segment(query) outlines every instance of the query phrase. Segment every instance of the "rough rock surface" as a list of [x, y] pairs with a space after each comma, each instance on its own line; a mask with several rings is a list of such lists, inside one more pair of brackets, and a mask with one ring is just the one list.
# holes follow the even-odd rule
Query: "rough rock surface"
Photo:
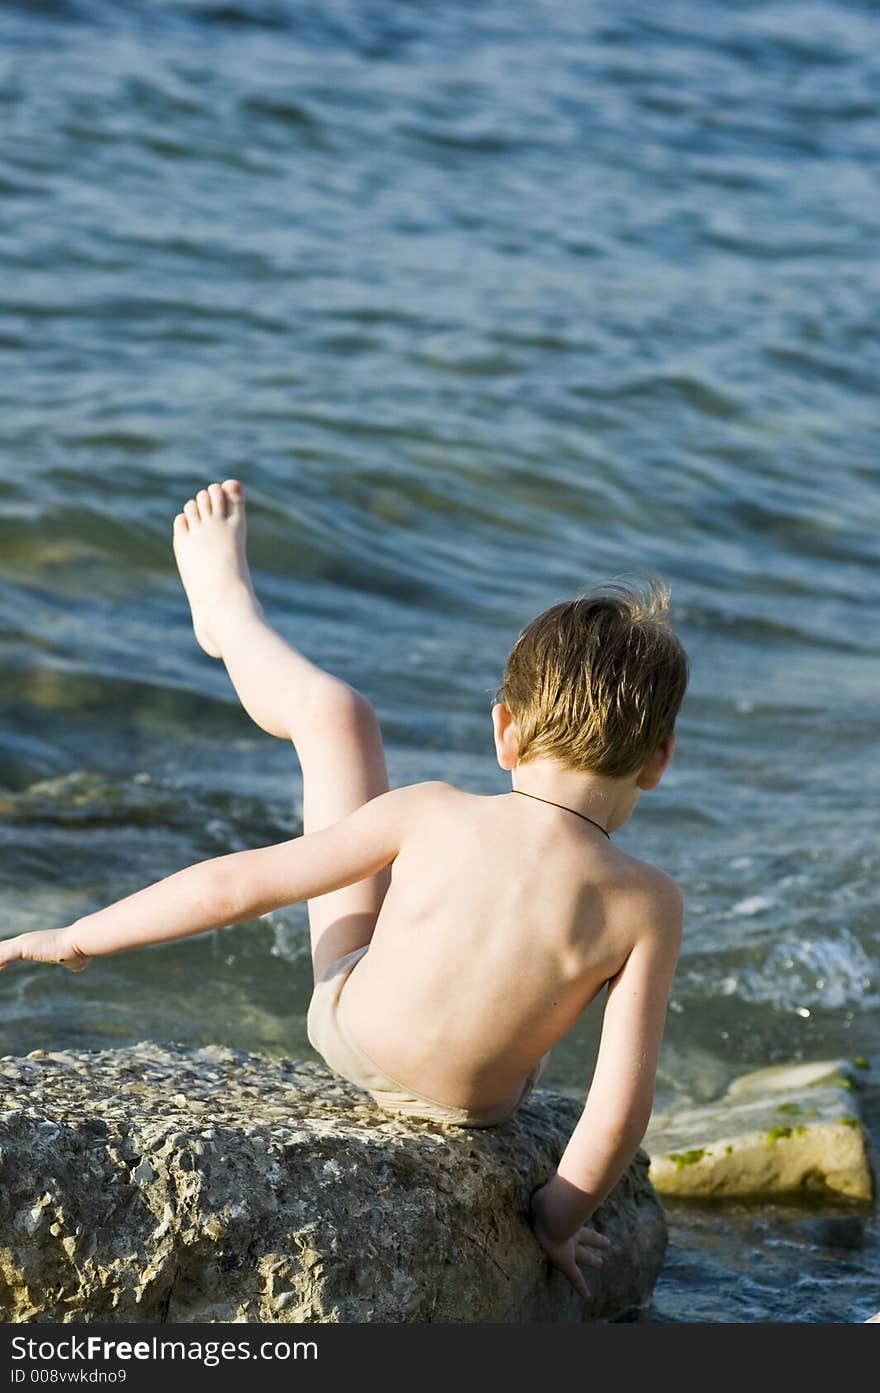
[[737, 1078], [718, 1101], [708, 1105], [652, 1118], [643, 1144], [651, 1157], [649, 1177], [660, 1194], [712, 1198], [834, 1195], [869, 1204], [873, 1197], [873, 1161], [869, 1136], [860, 1117], [858, 1099], [859, 1067], [849, 1060], [837, 1060], [769, 1068]]
[[647, 1178], [647, 1157], [641, 1152], [595, 1218], [615, 1245], [601, 1272], [586, 1271], [594, 1298], [586, 1305], [547, 1264], [526, 1220], [528, 1195], [552, 1170], [580, 1113], [574, 1101], [540, 1089], [511, 1121], [496, 1129], [464, 1130], [399, 1120], [379, 1111], [367, 1096], [316, 1064], [271, 1059], [218, 1047], [195, 1049], [144, 1044], [125, 1049], [0, 1059], [0, 1319], [6, 1322], [67, 1321], [500, 1322], [571, 1321], [614, 1318], [648, 1301], [664, 1257], [667, 1233], [663, 1210]]

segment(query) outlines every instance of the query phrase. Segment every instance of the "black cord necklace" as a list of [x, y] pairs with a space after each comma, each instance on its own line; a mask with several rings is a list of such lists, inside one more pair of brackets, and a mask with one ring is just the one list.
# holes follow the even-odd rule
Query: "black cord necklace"
[[535, 799], [569, 812], [583, 819], [599, 830], [610, 840], [610, 835], [606, 829], [597, 822], [574, 809], [569, 808], [566, 806], [521, 790], [513, 789], [512, 792], [517, 794]]

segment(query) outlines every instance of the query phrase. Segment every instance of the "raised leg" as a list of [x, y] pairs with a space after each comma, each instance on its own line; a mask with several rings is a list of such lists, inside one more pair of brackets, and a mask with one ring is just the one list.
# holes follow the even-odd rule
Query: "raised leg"
[[[292, 741], [302, 767], [304, 832], [311, 832], [334, 822], [389, 788], [380, 728], [373, 707], [359, 692], [310, 662], [268, 625], [255, 595], [246, 558], [244, 490], [237, 480], [229, 480], [200, 491], [174, 520], [173, 540], [175, 557], [190, 605], [196, 638], [208, 654], [222, 659], [245, 711], [267, 733]], [[375, 876], [308, 902], [313, 967], [316, 978], [337, 958], [369, 942], [391, 876], [386, 869]]]

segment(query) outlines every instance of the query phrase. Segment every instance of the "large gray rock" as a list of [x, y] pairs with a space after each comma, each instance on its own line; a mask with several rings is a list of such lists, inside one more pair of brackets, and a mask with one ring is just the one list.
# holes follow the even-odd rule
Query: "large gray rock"
[[224, 1048], [193, 1049], [145, 1044], [125, 1049], [0, 1059], [0, 1319], [6, 1322], [71, 1321], [495, 1322], [574, 1321], [614, 1317], [647, 1302], [663, 1260], [667, 1236], [663, 1211], [647, 1177], [647, 1157], [641, 1152], [595, 1218], [614, 1245], [601, 1273], [585, 1272], [594, 1297], [587, 1306], [547, 1264], [526, 1220], [528, 1195], [552, 1171], [580, 1112], [574, 1101], [540, 1089], [513, 1120], [496, 1129], [468, 1131], [394, 1119], [320, 1065], [265, 1058]]
[[735, 1079], [715, 1103], [652, 1117], [644, 1142], [651, 1159], [649, 1176], [657, 1191], [665, 1195], [720, 1198], [818, 1197], [832, 1195], [867, 1204], [872, 1201], [874, 1188], [871, 1143], [859, 1111], [860, 1065], [840, 1059], [767, 1068]]

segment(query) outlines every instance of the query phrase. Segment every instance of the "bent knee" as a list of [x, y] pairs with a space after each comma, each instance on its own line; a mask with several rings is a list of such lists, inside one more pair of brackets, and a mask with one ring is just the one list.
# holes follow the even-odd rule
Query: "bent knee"
[[376, 713], [370, 701], [359, 691], [343, 681], [333, 679], [320, 694], [314, 709], [314, 717], [337, 730], [348, 730], [362, 737], [379, 733], [379, 725]]

